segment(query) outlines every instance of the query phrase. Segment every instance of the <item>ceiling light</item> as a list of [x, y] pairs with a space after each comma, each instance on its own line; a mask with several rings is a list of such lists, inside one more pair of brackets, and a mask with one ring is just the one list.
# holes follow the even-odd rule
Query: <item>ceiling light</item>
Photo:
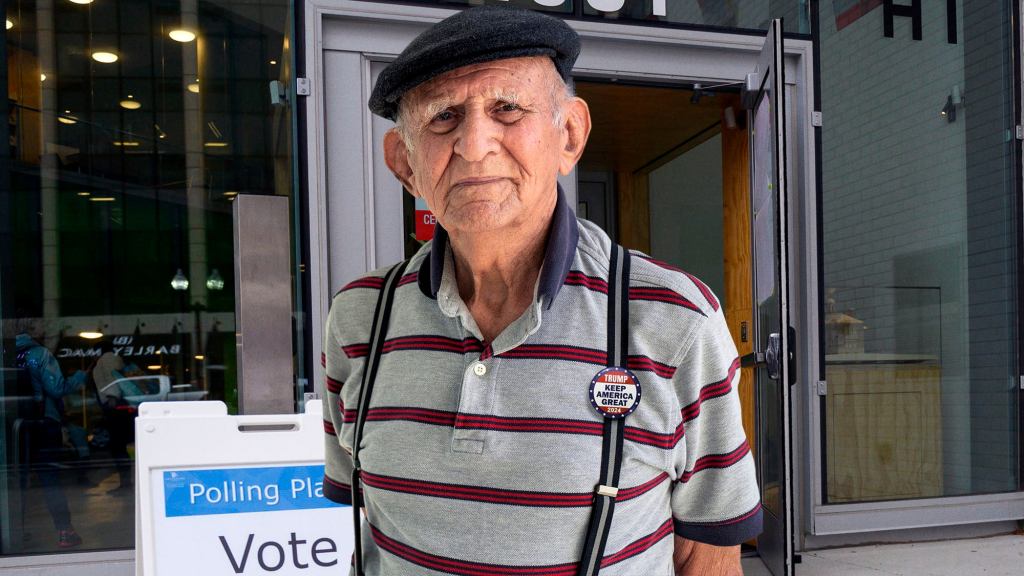
[[111, 143], [115, 146], [130, 147], [135, 147], [139, 146], [139, 141], [114, 141]]
[[223, 142], [205, 142], [204, 145], [206, 147], [216, 148], [223, 147], [227, 147], [229, 143]]
[[98, 196], [99, 197], [92, 197], [88, 199], [92, 202], [112, 202], [116, 200], [116, 198], [107, 196], [106, 197], [102, 197]]
[[238, 191], [226, 191], [222, 194], [227, 197], [233, 197], [238, 195]]
[[99, 339], [103, 337], [103, 333], [99, 331], [83, 331], [78, 334], [78, 336], [84, 339], [93, 340]]
[[115, 63], [118, 59], [118, 55], [114, 53], [110, 52], [102, 51], [97, 51], [92, 53], [92, 58], [96, 61], [102, 63]]
[[14, 24], [10, 19], [6, 19], [6, 29], [9, 30], [12, 28], [13, 28]]
[[134, 110], [138, 109], [142, 107], [141, 103], [133, 99], [133, 95], [129, 94], [125, 100], [120, 101], [120, 106], [126, 109], [130, 110]]
[[277, 63], [277, 61], [275, 60], [270, 60], [269, 64], [270, 63], [272, 65], [276, 65]]
[[190, 30], [184, 29], [174, 29], [169, 32], [169, 37], [174, 40], [183, 43], [191, 42], [196, 38], [196, 34]]
[[199, 84], [197, 80], [196, 82], [191, 84], [187, 85], [187, 90], [190, 92], [195, 93], [199, 93]]
[[197, 360], [204, 360], [206, 356], [202, 355], [196, 355], [193, 357]]
[[40, 81], [42, 82], [46, 80], [47, 78], [46, 74], [41, 73], [40, 76]]
[[65, 124], [71, 125], [77, 123], [77, 119], [73, 116], [67, 115], [58, 116], [58, 122]]
[[91, 4], [94, 0], [69, 0], [73, 3], [83, 5]]
[[90, 192], [82, 191], [84, 192], [78, 192], [77, 195], [82, 197], [86, 197], [90, 196]]
[[149, 370], [152, 370], [157, 371], [162, 369], [162, 365], [148, 365], [145, 367]]

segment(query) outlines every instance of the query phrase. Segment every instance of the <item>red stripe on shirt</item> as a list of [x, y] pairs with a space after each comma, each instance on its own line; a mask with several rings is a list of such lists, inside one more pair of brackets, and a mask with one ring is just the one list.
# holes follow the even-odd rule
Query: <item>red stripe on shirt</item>
[[701, 388], [698, 399], [688, 405], [682, 409], [683, 422], [687, 422], [694, 419], [700, 415], [702, 403], [711, 399], [727, 395], [731, 390], [731, 384], [740, 366], [740, 358], [735, 358], [730, 366], [726, 378], [720, 381], [705, 386]]
[[[535, 566], [512, 566], [474, 562], [446, 557], [425, 552], [388, 537], [373, 524], [369, 524], [372, 537], [380, 548], [411, 563], [433, 570], [461, 576], [576, 576], [578, 563]], [[618, 552], [604, 557], [601, 561], [601, 568], [610, 566], [636, 556], [652, 547], [658, 542], [672, 533], [673, 523], [670, 517], [657, 530], [631, 543]]]
[[697, 459], [694, 465], [693, 469], [685, 471], [680, 477], [678, 481], [681, 483], [686, 483], [697, 473], [703, 470], [710, 469], [722, 469], [727, 468], [741, 461], [749, 452], [749, 446], [745, 439], [737, 448], [730, 452], [723, 454], [712, 454], [703, 456]]
[[[538, 433], [571, 434], [597, 436], [603, 436], [603, 423], [598, 421], [544, 418], [505, 417], [474, 414], [460, 414], [453, 412], [422, 408], [391, 407], [371, 408], [367, 415], [367, 422], [402, 421], [467, 429], [490, 430], [517, 433]], [[629, 426], [625, 427], [624, 436], [628, 441], [663, 449], [673, 449], [683, 436], [683, 428], [681, 424], [675, 431], [668, 433], [657, 432]], [[357, 416], [357, 410], [343, 410], [344, 423], [354, 423]]]
[[[592, 505], [594, 492], [569, 493], [539, 492], [503, 489], [488, 487], [434, 482], [374, 474], [364, 471], [362, 477], [365, 484], [371, 487], [390, 491], [434, 497], [530, 507], [588, 507]], [[636, 498], [648, 492], [664, 482], [668, 477], [668, 473], [662, 473], [641, 485], [620, 489], [616, 501], [621, 502]]]

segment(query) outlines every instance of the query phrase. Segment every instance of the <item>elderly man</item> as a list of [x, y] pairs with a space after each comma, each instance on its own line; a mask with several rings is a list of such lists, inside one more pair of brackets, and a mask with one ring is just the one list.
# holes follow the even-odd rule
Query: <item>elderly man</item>
[[522, 10], [477, 7], [454, 15], [423, 33], [382, 73], [370, 98], [371, 111], [397, 122], [383, 142], [387, 164], [411, 195], [424, 199], [439, 221], [433, 240], [408, 261], [350, 282], [333, 300], [325, 335], [327, 457], [325, 495], [360, 509], [355, 572], [371, 575], [647, 575], [740, 573], [737, 545], [760, 532], [760, 506], [753, 465], [741, 425], [737, 393], [738, 359], [717, 300], [698, 279], [639, 254], [619, 249], [599, 228], [575, 217], [557, 183], [557, 174], [569, 174], [582, 153], [591, 127], [588, 107], [567, 85], [579, 47], [578, 36], [561, 20]]

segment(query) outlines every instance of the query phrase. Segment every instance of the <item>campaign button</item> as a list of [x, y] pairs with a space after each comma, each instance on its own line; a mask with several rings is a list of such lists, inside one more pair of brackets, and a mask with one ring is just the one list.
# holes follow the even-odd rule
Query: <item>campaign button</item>
[[624, 418], [635, 410], [641, 400], [641, 387], [638, 379], [630, 370], [620, 367], [610, 367], [602, 370], [593, 378], [589, 389], [591, 404], [602, 417], [617, 419]]

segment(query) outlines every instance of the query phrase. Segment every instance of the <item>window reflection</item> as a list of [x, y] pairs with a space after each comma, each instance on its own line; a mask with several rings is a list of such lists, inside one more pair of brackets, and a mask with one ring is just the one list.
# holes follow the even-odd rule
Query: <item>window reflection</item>
[[7, 2], [6, 43], [7, 96], [2, 152], [10, 161], [0, 171], [0, 307], [3, 323], [3, 429], [6, 489], [0, 489], [0, 510], [6, 511], [2, 555], [133, 547], [133, 419], [141, 402], [156, 400], [223, 400], [233, 412], [237, 401], [232, 203], [239, 194], [292, 195], [291, 118], [287, 101], [271, 103], [267, 86], [273, 79], [287, 82], [288, 42], [292, 5], [286, 0], [226, 1], [40, 0]]

